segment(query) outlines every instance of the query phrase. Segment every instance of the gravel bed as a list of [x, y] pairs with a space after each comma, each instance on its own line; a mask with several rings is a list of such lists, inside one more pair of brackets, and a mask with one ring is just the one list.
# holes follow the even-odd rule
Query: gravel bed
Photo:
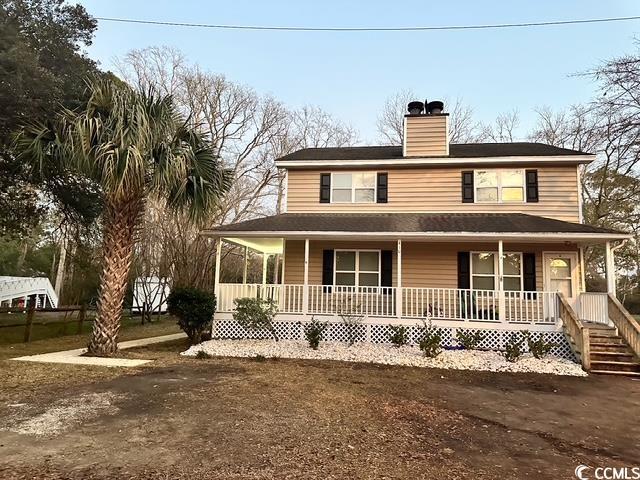
[[416, 346], [394, 347], [390, 345], [366, 343], [358, 343], [350, 347], [346, 343], [322, 342], [317, 350], [310, 349], [305, 342], [297, 341], [247, 340], [211, 340], [191, 347], [181, 354], [187, 356], [194, 356], [201, 350], [212, 356], [235, 357], [251, 357], [262, 356], [268, 358], [318, 359], [406, 366], [467, 370], [476, 370], [500, 372], [531, 372], [575, 376], [583, 376], [587, 375], [578, 364], [566, 359], [550, 356], [543, 359], [535, 359], [531, 354], [525, 354], [515, 363], [507, 362], [499, 352], [470, 350], [445, 350], [435, 358], [425, 358]]

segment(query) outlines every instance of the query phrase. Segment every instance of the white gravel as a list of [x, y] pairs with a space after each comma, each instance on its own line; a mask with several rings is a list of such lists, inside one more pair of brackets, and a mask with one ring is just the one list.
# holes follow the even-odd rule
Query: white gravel
[[359, 343], [349, 347], [346, 343], [322, 342], [317, 350], [312, 349], [303, 341], [243, 340], [210, 340], [194, 346], [181, 354], [194, 357], [201, 350], [213, 356], [234, 357], [253, 357], [257, 356], [285, 358], [334, 360], [342, 361], [450, 369], [493, 371], [498, 372], [530, 372], [577, 376], [586, 376], [580, 365], [566, 359], [550, 356], [543, 359], [535, 359], [531, 354], [525, 354], [515, 363], [507, 362], [499, 352], [470, 350], [445, 350], [435, 358], [426, 358], [416, 346], [406, 346], [399, 348], [389, 345], [366, 343]]

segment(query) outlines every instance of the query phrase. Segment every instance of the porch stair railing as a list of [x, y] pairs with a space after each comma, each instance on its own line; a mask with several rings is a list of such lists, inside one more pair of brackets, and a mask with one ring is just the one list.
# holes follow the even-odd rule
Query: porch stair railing
[[627, 344], [637, 357], [640, 357], [640, 324], [624, 307], [615, 296], [610, 293], [608, 295], [608, 303], [609, 317], [617, 330], [619, 335]]
[[640, 376], [640, 324], [626, 310], [613, 294], [601, 293], [582, 293], [578, 300], [576, 313], [563, 295], [559, 292], [560, 311], [563, 327], [571, 347], [585, 370], [594, 373]]
[[574, 353], [581, 363], [585, 371], [590, 371], [590, 346], [589, 329], [578, 317], [576, 313], [563, 294], [558, 292], [559, 306], [559, 315], [569, 343]]

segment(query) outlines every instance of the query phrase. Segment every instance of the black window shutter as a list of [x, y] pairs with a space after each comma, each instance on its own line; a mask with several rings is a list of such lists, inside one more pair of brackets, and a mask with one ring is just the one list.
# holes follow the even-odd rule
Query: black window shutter
[[322, 283], [324, 286], [324, 292], [331, 292], [331, 288], [326, 286], [333, 285], [334, 269], [334, 250], [328, 249], [323, 251], [322, 279]]
[[526, 202], [539, 202], [538, 191], [538, 174], [537, 170], [526, 170], [525, 174], [526, 178]]
[[534, 253], [523, 253], [523, 285], [525, 291], [536, 291], [536, 259]]
[[320, 203], [330, 203], [331, 189], [331, 173], [322, 173], [320, 176]]
[[474, 203], [474, 171], [461, 171], [462, 179], [462, 203]]
[[[393, 252], [390, 250], [383, 250], [381, 253], [381, 283], [380, 283], [382, 287], [392, 287], [392, 277], [393, 265], [392, 267], [393, 259]], [[390, 289], [386, 291], [390, 294]]]
[[470, 266], [470, 252], [458, 252], [458, 288], [463, 289], [471, 289]]
[[388, 203], [388, 173], [377, 173], [377, 194], [376, 203]]

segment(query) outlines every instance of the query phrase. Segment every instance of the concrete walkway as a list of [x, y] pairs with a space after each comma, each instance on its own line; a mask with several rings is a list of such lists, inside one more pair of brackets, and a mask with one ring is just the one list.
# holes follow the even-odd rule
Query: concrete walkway
[[[12, 360], [23, 361], [47, 363], [56, 363], [99, 366], [114, 367], [133, 367], [142, 365], [153, 361], [152, 360], [94, 357], [81, 356], [87, 351], [87, 348], [62, 351], [12, 358]], [[122, 342], [118, 343], [118, 348], [121, 350], [180, 339], [187, 336], [183, 333], [172, 334]]]

